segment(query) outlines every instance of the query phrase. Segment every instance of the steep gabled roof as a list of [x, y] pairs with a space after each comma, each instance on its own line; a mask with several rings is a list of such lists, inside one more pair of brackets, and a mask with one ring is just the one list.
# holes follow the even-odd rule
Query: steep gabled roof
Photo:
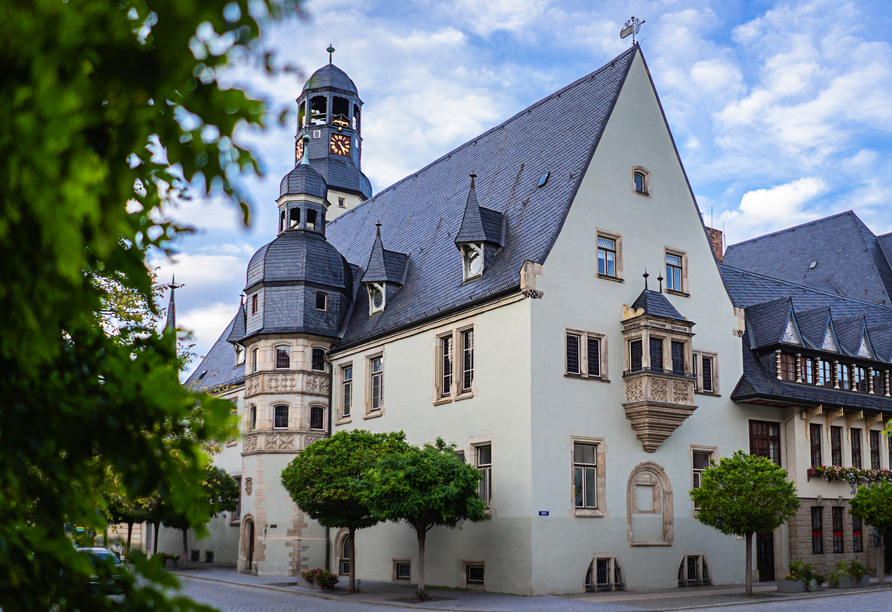
[[235, 366], [235, 350], [228, 340], [236, 323], [237, 315], [229, 324], [196, 369], [184, 383], [186, 387], [193, 391], [213, 392], [234, 385], [244, 383], [245, 362]]
[[852, 211], [842, 213], [729, 246], [723, 262], [730, 266], [801, 284], [855, 299], [892, 306], [892, 268], [880, 241]]
[[831, 312], [829, 306], [824, 306], [795, 313], [796, 318], [800, 331], [807, 346], [816, 349], [820, 349], [829, 326], [831, 325]]
[[490, 242], [501, 246], [503, 239], [503, 226], [504, 216], [500, 212], [480, 207], [477, 199], [474, 181], [474, 174], [472, 180], [460, 228], [454, 242], [458, 245], [462, 243]]
[[246, 334], [246, 310], [243, 302], [239, 305], [239, 309], [233, 321], [230, 334], [227, 337], [227, 341], [231, 343], [237, 342], [244, 338]]
[[682, 321], [687, 321], [661, 292], [644, 289], [632, 305], [632, 309], [636, 310], [643, 309], [643, 314]]
[[[556, 92], [338, 217], [327, 226], [327, 237], [352, 265], [367, 266], [374, 241], [374, 224], [381, 221], [384, 240], [389, 248], [408, 255], [411, 261], [402, 290], [388, 299], [388, 307], [379, 315], [369, 318], [366, 291], [358, 292], [341, 347], [369, 339], [409, 324], [494, 297], [505, 292], [519, 290], [521, 270], [525, 261], [543, 263], [558, 234], [638, 50], [636, 45], [593, 73]], [[467, 201], [467, 177], [472, 172], [477, 172], [476, 193], [479, 205], [507, 216], [505, 244], [488, 265], [480, 280], [464, 284], [461, 258], [454, 245]], [[552, 176], [544, 186], [537, 189], [537, 180], [546, 170]]]
[[[788, 296], [749, 306], [746, 310], [747, 326], [755, 347], [767, 346], [777, 344], [783, 341], [786, 330], [792, 319], [792, 301]], [[797, 328], [797, 334], [801, 335]]]
[[364, 282], [390, 282], [403, 285], [408, 259], [406, 254], [394, 252], [384, 249], [379, 228], [376, 232], [376, 237], [362, 280]]
[[892, 361], [892, 323], [887, 323], [870, 327], [869, 330], [873, 346], [878, 359], [885, 361]]

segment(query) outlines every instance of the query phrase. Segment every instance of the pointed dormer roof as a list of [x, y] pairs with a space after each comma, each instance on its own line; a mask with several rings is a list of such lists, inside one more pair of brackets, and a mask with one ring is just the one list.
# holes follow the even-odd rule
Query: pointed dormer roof
[[792, 300], [788, 296], [774, 300], [768, 301], [750, 306], [746, 308], [747, 328], [751, 331], [754, 348], [772, 345], [793, 340], [786, 332], [792, 320], [797, 341], [801, 336], [801, 332], [795, 328], [795, 321], [792, 317]]
[[376, 236], [362, 282], [389, 282], [401, 285], [405, 282], [408, 260], [408, 255], [391, 251], [384, 249], [380, 231], [380, 224], [376, 224]]
[[838, 318], [833, 321], [839, 343], [844, 352], [852, 356], [856, 356], [869, 359], [873, 358], [873, 351], [867, 331], [866, 321], [864, 315], [857, 315], [843, 318]]
[[231, 343], [237, 343], [245, 337], [246, 333], [246, 310], [244, 304], [244, 295], [241, 295], [240, 305], [233, 322], [231, 331], [226, 340]]
[[643, 309], [641, 314], [688, 322], [668, 300], [661, 292], [645, 289], [638, 297], [631, 307], [636, 311]]
[[476, 174], [471, 174], [471, 184], [460, 228], [455, 240], [457, 246], [464, 243], [470, 243], [489, 242], [500, 246], [504, 246], [504, 236], [505, 222], [504, 215], [500, 212], [480, 207], [477, 198], [475, 186]]
[[887, 323], [876, 326], [870, 327], [869, 331], [871, 335], [871, 339], [877, 360], [888, 362], [892, 362], [892, 323]]
[[798, 312], [796, 312], [796, 318], [804, 343], [815, 349], [820, 349], [828, 329], [830, 323], [831, 315], [829, 306], [825, 306]]

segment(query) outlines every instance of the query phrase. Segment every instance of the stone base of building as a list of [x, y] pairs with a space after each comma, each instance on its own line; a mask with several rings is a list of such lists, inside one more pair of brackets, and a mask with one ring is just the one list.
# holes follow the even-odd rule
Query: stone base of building
[[[853, 531], [853, 523], [848, 500], [840, 498], [827, 499], [819, 498], [800, 498], [801, 505], [796, 514], [789, 521], [789, 540], [790, 560], [813, 564], [816, 571], [825, 575], [828, 579], [840, 560], [849, 561], [855, 559], [868, 566], [871, 575], [876, 575], [878, 562], [877, 550], [873, 539], [874, 528], [866, 523], [862, 527], [859, 547]], [[833, 521], [833, 508], [842, 508], [842, 531], [834, 536]], [[813, 508], [820, 508], [820, 530], [813, 524]]]

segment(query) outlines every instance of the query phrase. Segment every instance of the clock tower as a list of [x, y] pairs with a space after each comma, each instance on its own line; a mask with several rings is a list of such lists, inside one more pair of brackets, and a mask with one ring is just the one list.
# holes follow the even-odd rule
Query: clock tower
[[[297, 131], [295, 139], [295, 165], [299, 164], [306, 155], [308, 163], [325, 179], [328, 189], [329, 208], [326, 217], [330, 221], [372, 195], [371, 183], [361, 170], [361, 111], [362, 103], [355, 85], [346, 73], [331, 62], [319, 69], [307, 80], [297, 101], [298, 109]], [[333, 48], [329, 47], [330, 61]], [[309, 144], [303, 136], [309, 136]]]

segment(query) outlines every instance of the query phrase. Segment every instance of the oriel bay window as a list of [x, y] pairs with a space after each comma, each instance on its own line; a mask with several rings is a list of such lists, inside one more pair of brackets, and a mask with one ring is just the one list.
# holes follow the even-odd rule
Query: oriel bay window
[[655, 338], [651, 337], [649, 341], [650, 357], [650, 370], [660, 372], [663, 368], [663, 338]]
[[576, 508], [597, 508], [597, 446], [593, 444], [574, 443], [573, 448], [574, 474], [574, 492]]

